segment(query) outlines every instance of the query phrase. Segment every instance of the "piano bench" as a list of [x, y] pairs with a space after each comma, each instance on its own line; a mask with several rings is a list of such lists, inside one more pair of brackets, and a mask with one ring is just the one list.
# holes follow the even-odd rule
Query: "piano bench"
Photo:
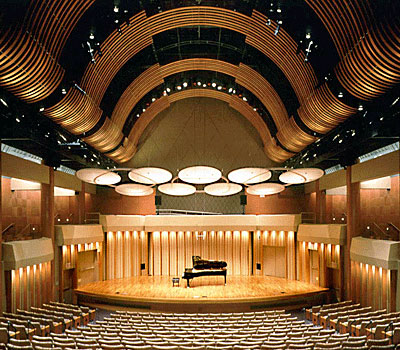
[[175, 284], [179, 287], [180, 282], [180, 278], [178, 277], [173, 277], [172, 280], [172, 285], [174, 288]]

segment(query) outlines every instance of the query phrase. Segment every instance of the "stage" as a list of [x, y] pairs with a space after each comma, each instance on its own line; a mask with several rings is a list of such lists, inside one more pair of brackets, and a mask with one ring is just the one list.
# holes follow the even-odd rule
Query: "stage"
[[172, 276], [139, 276], [91, 283], [75, 289], [75, 295], [78, 302], [82, 304], [103, 306], [126, 307], [151, 311], [156, 310], [174, 312], [227, 312], [250, 311], [279, 308], [290, 309], [296, 309], [325, 302], [328, 295], [328, 289], [316, 286], [303, 282], [268, 276], [227, 276], [226, 286], [222, 276], [211, 276], [196, 278], [190, 281], [190, 288], [186, 288], [186, 280], [180, 279], [180, 286], [172, 286]]

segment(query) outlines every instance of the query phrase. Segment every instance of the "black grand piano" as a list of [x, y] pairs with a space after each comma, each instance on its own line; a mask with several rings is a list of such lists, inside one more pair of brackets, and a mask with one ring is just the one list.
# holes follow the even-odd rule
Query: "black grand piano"
[[182, 278], [187, 280], [187, 287], [190, 287], [190, 280], [196, 277], [207, 276], [224, 276], [224, 280], [226, 285], [226, 277], [227, 269], [226, 271], [227, 264], [225, 261], [205, 260], [198, 256], [192, 256], [193, 264], [193, 268], [185, 268], [185, 272], [183, 273]]

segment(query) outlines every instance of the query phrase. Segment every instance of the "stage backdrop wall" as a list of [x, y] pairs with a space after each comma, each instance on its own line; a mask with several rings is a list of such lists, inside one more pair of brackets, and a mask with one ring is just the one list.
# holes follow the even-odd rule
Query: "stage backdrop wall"
[[151, 233], [150, 262], [149, 274], [157, 276], [162, 275], [179, 276], [183, 273], [185, 268], [192, 267], [192, 256], [201, 256], [201, 258], [209, 260], [219, 260], [226, 261], [228, 266], [227, 271], [227, 275], [247, 275], [251, 274], [250, 233], [247, 231], [191, 231], [181, 232], [157, 231]]
[[277, 215], [257, 216], [253, 215], [201, 216], [134, 216], [105, 215], [100, 217], [103, 230], [107, 232], [106, 257], [106, 279], [119, 278], [142, 275], [152, 275], [181, 276], [185, 268], [192, 267], [192, 256], [197, 255], [205, 259], [226, 261], [228, 265], [228, 275], [271, 274], [266, 270], [261, 270], [256, 273], [257, 263], [264, 265], [263, 247], [273, 248], [284, 252], [270, 257], [268, 264], [280, 264], [280, 259], [284, 259], [284, 277], [295, 279], [295, 257], [294, 234], [300, 219], [300, 215]]

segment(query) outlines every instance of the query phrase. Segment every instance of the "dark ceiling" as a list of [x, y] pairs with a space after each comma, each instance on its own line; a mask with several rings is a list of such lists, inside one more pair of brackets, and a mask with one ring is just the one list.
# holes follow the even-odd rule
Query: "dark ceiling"
[[[2, 142], [40, 156], [50, 165], [62, 164], [74, 169], [90, 166], [113, 166], [114, 162], [82, 141], [79, 137], [91, 135], [99, 129], [106, 115], [110, 116], [119, 98], [132, 81], [148, 68], [157, 63], [161, 65], [188, 58], [212, 58], [235, 64], [244, 63], [262, 75], [274, 88], [284, 103], [289, 115], [294, 115], [299, 126], [305, 131], [318, 137], [319, 141], [312, 144], [285, 162], [288, 166], [315, 166], [326, 168], [338, 164], [349, 165], [360, 155], [397, 141], [399, 137], [399, 118], [400, 102], [395, 102], [399, 95], [399, 84], [390, 89], [384, 96], [364, 104], [364, 108], [336, 128], [324, 135], [315, 133], [306, 127], [296, 112], [300, 105], [292, 86], [279, 68], [261, 52], [246, 43], [244, 35], [227, 29], [206, 26], [184, 27], [165, 31], [153, 36], [153, 44], [143, 49], [125, 64], [113, 79], [108, 87], [100, 105], [104, 113], [98, 125], [85, 135], [72, 135], [49, 119], [38, 113], [40, 106], [51, 106], [63, 99], [62, 89], [68, 89], [80, 80], [92, 57], [88, 50], [88, 45], [98, 51], [102, 42], [123, 23], [127, 23], [130, 17], [144, 10], [148, 16], [171, 9], [187, 6], [209, 6], [225, 8], [250, 16], [255, 9], [277, 22], [297, 43], [299, 52], [310, 48], [308, 59], [316, 74], [319, 84], [327, 82], [332, 92], [339, 92], [340, 84], [332, 73], [339, 60], [338, 52], [326, 28], [306, 1], [292, 0], [271, 1], [251, 0], [222, 1], [218, 0], [170, 1], [152, 0], [135, 1], [121, 0], [97, 0], [85, 12], [69, 36], [58, 62], [66, 70], [62, 84], [47, 98], [37, 103], [26, 104], [0, 86], [0, 96], [8, 105], [0, 104], [0, 112], [2, 124], [0, 135]], [[151, 98], [160, 96], [166, 87], [185, 81], [191, 86], [199, 79], [206, 81], [217, 81], [225, 86], [232, 86], [250, 98], [249, 103], [257, 109], [274, 137], [277, 132], [277, 127], [267, 110], [257, 98], [244, 88], [235, 83], [232, 77], [212, 71], [189, 71], [166, 77], [164, 83], [144, 96], [132, 111], [123, 128], [123, 134], [127, 136], [137, 119], [136, 115], [151, 102]], [[20, 26], [25, 21], [29, 12], [29, 1], [3, 0], [0, 19], [1, 31]], [[372, 2], [375, 19], [391, 15], [400, 8], [397, 0]], [[348, 95], [351, 104], [356, 105], [358, 100]], [[92, 32], [94, 39], [88, 38]], [[118, 12], [113, 11], [118, 6]], [[311, 37], [307, 39], [307, 32]]]

